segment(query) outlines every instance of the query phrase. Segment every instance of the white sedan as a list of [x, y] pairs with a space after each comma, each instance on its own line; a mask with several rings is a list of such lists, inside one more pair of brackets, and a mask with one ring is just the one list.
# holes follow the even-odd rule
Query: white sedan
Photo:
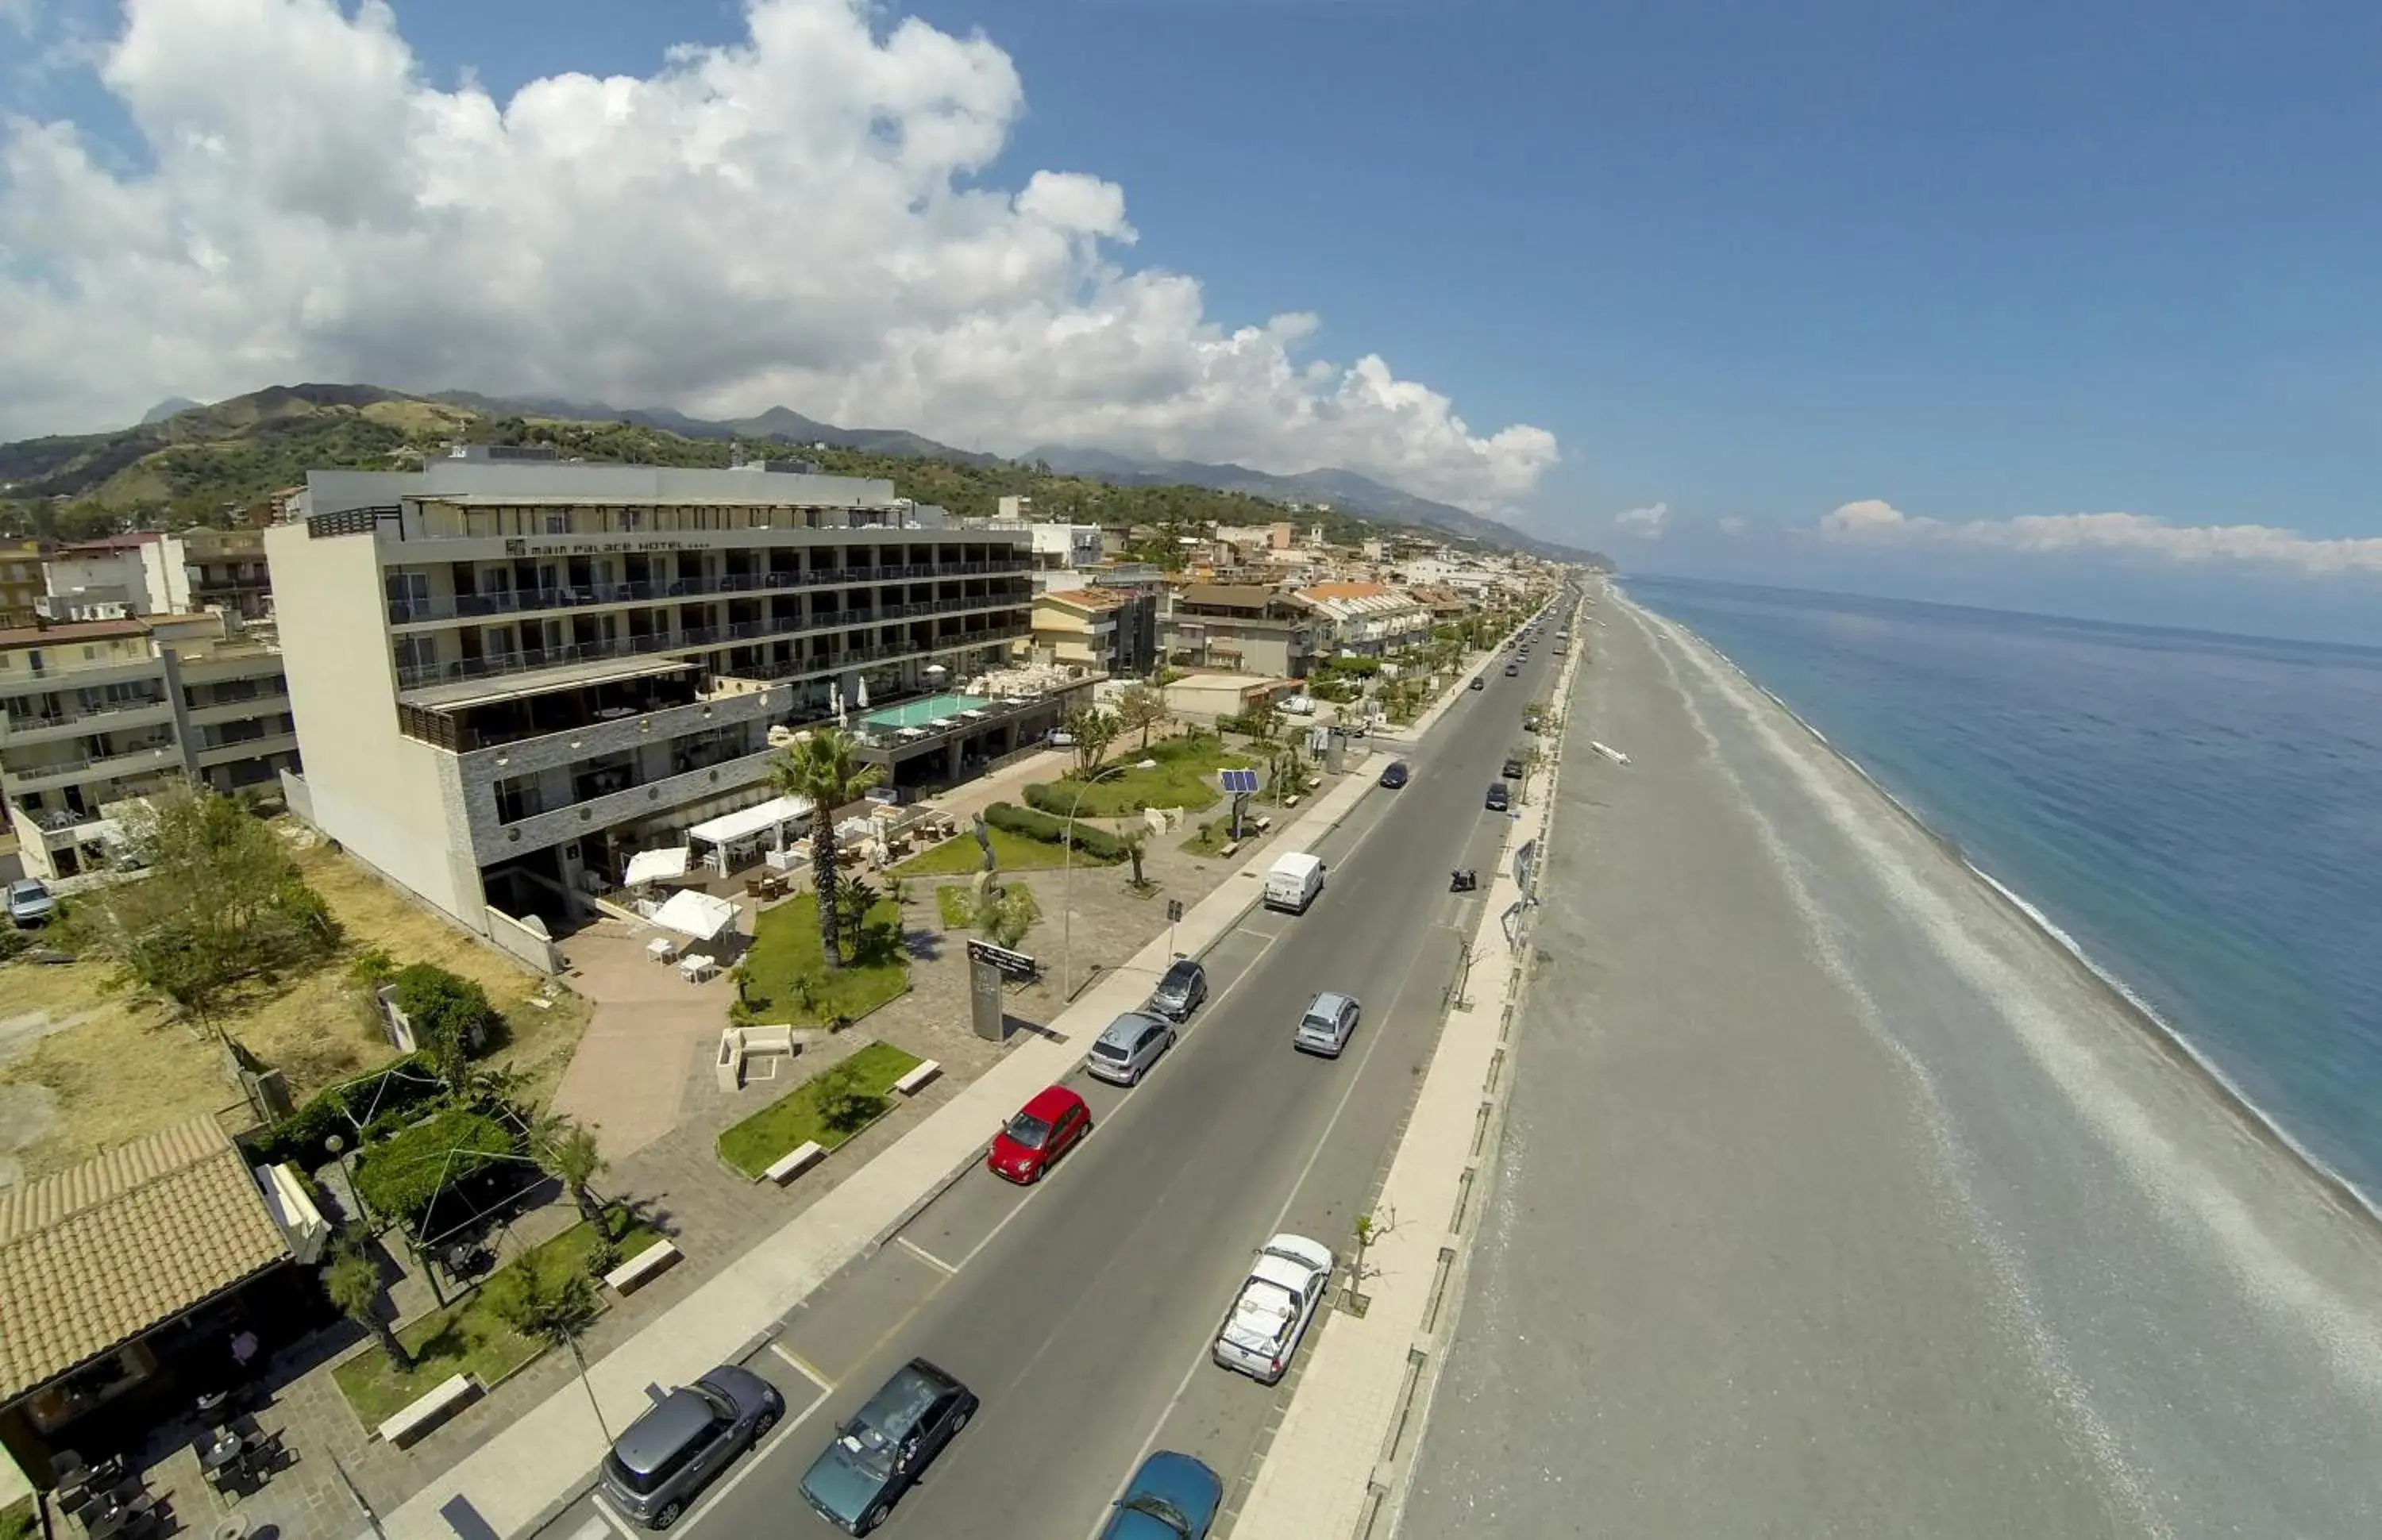
[[1313, 1319], [1319, 1314], [1336, 1263], [1332, 1253], [1319, 1241], [1291, 1234], [1279, 1234], [1265, 1243], [1213, 1343], [1213, 1360], [1223, 1368], [1245, 1373], [1267, 1385], [1279, 1382]]

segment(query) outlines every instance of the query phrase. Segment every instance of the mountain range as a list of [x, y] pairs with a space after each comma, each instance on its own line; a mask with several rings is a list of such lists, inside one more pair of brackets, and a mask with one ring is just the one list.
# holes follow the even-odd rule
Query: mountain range
[[[758, 442], [920, 464], [922, 477], [937, 463], [1011, 482], [1018, 471], [1046, 467], [1050, 474], [1120, 487], [1193, 487], [1280, 503], [1320, 504], [1376, 523], [1420, 528], [1554, 559], [1609, 565], [1600, 554], [1536, 538], [1504, 522], [1396, 489], [1352, 471], [1325, 468], [1285, 476], [1228, 463], [1145, 459], [1100, 449], [1047, 444], [1013, 459], [958, 448], [902, 429], [842, 428], [779, 406], [746, 419], [705, 420], [666, 408], [618, 409], [606, 404], [449, 391], [419, 396], [365, 385], [308, 384], [273, 387], [203, 407], [176, 398], [159, 403], [135, 426], [105, 434], [49, 437], [0, 445], [0, 498], [90, 500], [126, 512], [166, 507], [188, 518], [207, 500], [254, 498], [323, 466], [378, 467], [405, 462], [452, 436], [483, 436], [510, 419], [583, 426], [591, 434], [627, 426], [683, 442], [663, 462], [700, 463], [727, 452], [696, 446]], [[634, 448], [668, 450], [668, 440], [647, 440]]]

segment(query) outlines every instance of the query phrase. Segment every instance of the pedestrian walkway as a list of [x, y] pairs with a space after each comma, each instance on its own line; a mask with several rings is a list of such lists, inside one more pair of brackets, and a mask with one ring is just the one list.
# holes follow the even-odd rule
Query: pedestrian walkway
[[[1171, 937], [1162, 933], [1125, 965], [1105, 975], [1043, 1031], [1023, 1035], [986, 1074], [743, 1255], [735, 1266], [706, 1280], [588, 1370], [588, 1386], [613, 1426], [622, 1425], [648, 1406], [648, 1387], [681, 1384], [720, 1363], [736, 1360], [827, 1278], [884, 1240], [978, 1160], [988, 1130], [1035, 1091], [1062, 1078], [1083, 1056], [1100, 1026], [1147, 997], [1149, 978], [1165, 961]], [[485, 1442], [387, 1517], [384, 1533], [394, 1540], [448, 1540], [455, 1534], [521, 1534], [573, 1498], [591, 1483], [605, 1440], [584, 1392], [566, 1385]], [[1231, 929], [1258, 899], [1270, 845], [1187, 912], [1171, 939], [1173, 947], [1197, 955]], [[1288, 831], [1296, 845], [1308, 847], [1344, 818], [1374, 784], [1369, 763], [1320, 798]]]
[[[1510, 854], [1528, 839], [1545, 840], [1555, 800], [1551, 784], [1510, 827], [1468, 955], [1473, 959], [1460, 997], [1450, 1011], [1372, 1215], [1380, 1234], [1362, 1257], [1363, 1276], [1347, 1280], [1369, 1302], [1363, 1313], [1339, 1308], [1327, 1319], [1253, 1487], [1232, 1528], [1233, 1540], [1377, 1540], [1391, 1530], [1388, 1522], [1436, 1370], [1440, 1334], [1453, 1330], [1455, 1313], [1447, 1306], [1477, 1220], [1476, 1180], [1493, 1154], [1511, 1021], [1527, 973], [1527, 941]], [[1578, 661], [1573, 658], [1560, 676], [1553, 699], [1567, 701]], [[1505, 933], [1511, 910], [1516, 940]]]

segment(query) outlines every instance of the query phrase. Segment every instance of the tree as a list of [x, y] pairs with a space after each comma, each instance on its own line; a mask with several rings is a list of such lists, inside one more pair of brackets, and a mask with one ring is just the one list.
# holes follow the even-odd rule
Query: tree
[[1278, 703], [1272, 696], [1269, 695], [1259, 699], [1244, 715], [1244, 724], [1251, 737], [1260, 743], [1271, 743], [1279, 731], [1281, 718]]
[[144, 987], [173, 1002], [208, 1029], [235, 988], [255, 978], [311, 966], [327, 958], [339, 943], [340, 928], [274, 831], [230, 799], [207, 791], [180, 790], [165, 794], [128, 818], [130, 850], [149, 871], [146, 879], [103, 889], [76, 906], [69, 926], [74, 944], [112, 962], [117, 984]]
[[541, 1167], [565, 1183], [582, 1217], [601, 1226], [604, 1210], [591, 1192], [591, 1183], [608, 1167], [593, 1131], [565, 1116], [552, 1113], [539, 1122], [533, 1140], [533, 1151]]
[[1040, 913], [1030, 889], [1023, 887], [1005, 888], [988, 883], [980, 893], [973, 919], [975, 926], [991, 945], [1013, 950], [1023, 941]]
[[1086, 706], [1069, 713], [1064, 723], [1065, 731], [1073, 738], [1078, 776], [1087, 776], [1099, 765], [1119, 733], [1120, 724], [1116, 715], [1094, 706]]
[[428, 1055], [434, 1070], [458, 1096], [466, 1093], [471, 1056], [501, 1029], [503, 1021], [481, 984], [432, 964], [418, 962], [398, 971], [391, 980], [391, 998], [409, 1021], [418, 1045]]
[[394, 1218], [409, 1217], [425, 1207], [447, 1187], [518, 1153], [514, 1134], [495, 1118], [455, 1106], [364, 1150], [352, 1176], [355, 1192], [374, 1212]]
[[843, 875], [839, 878], [835, 890], [839, 924], [846, 934], [855, 938], [855, 955], [857, 951], [857, 940], [866, 925], [872, 912], [883, 899], [884, 895], [866, 879], [856, 875]]
[[1121, 692], [1115, 703], [1117, 719], [1122, 729], [1127, 731], [1139, 730], [1141, 750], [1148, 751], [1152, 730], [1166, 720], [1169, 715], [1162, 694], [1146, 685], [1136, 684]]
[[1146, 826], [1136, 826], [1123, 832], [1119, 837], [1125, 849], [1132, 870], [1129, 886], [1136, 892], [1146, 891], [1149, 886], [1145, 876], [1144, 865], [1148, 841], [1148, 832]]
[[358, 1246], [342, 1246], [323, 1274], [323, 1284], [329, 1301], [348, 1317], [374, 1336], [394, 1371], [403, 1374], [411, 1368], [411, 1356], [390, 1325], [382, 1316], [378, 1306], [383, 1286], [378, 1267]]
[[491, 1303], [497, 1314], [520, 1335], [550, 1347], [565, 1347], [571, 1353], [607, 1443], [612, 1438], [587, 1375], [580, 1341], [602, 1312], [588, 1274], [574, 1270], [550, 1279], [531, 1263], [518, 1262], [503, 1269], [489, 1287]]
[[853, 739], [837, 728], [819, 727], [800, 736], [769, 764], [769, 785], [778, 794], [798, 797], [810, 802], [813, 883], [823, 957], [829, 969], [841, 969], [839, 916], [836, 901], [837, 864], [832, 820], [836, 811], [861, 798], [882, 779], [883, 768], [860, 761]]

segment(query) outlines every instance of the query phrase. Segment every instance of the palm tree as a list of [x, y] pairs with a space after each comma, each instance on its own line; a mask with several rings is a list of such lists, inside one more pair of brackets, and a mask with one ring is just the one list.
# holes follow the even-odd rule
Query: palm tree
[[773, 760], [768, 768], [769, 786], [780, 794], [801, 798], [810, 803], [813, 881], [822, 951], [828, 968], [841, 969], [839, 918], [835, 902], [836, 865], [833, 817], [836, 811], [861, 798], [882, 779], [883, 768], [858, 760], [854, 739], [838, 728], [819, 727], [800, 736]]
[[390, 1325], [380, 1315], [379, 1302], [383, 1288], [379, 1268], [361, 1249], [343, 1246], [322, 1276], [325, 1294], [344, 1314], [374, 1335], [393, 1369], [402, 1375], [411, 1368], [411, 1357]]
[[540, 1166], [564, 1182], [583, 1217], [600, 1225], [603, 1211], [591, 1191], [591, 1183], [608, 1166], [593, 1131], [565, 1116], [551, 1113], [537, 1125], [532, 1146]]
[[565, 1347], [570, 1351], [607, 1444], [612, 1439], [588, 1377], [581, 1340], [603, 1311], [588, 1274], [577, 1270], [551, 1279], [542, 1275], [535, 1266], [524, 1262], [508, 1266], [491, 1287], [492, 1303], [498, 1315], [522, 1336], [549, 1347]]

